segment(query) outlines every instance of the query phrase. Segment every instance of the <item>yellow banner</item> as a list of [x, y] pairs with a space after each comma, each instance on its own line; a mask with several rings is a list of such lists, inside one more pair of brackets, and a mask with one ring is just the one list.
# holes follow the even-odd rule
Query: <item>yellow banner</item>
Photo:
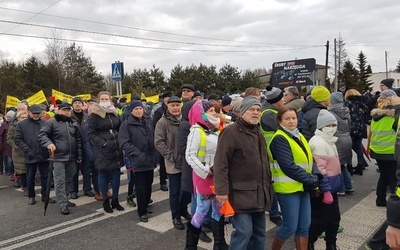
[[[56, 100], [58, 99], [62, 101], [65, 100], [67, 100], [68, 103], [71, 103], [74, 96], [69, 95], [59, 91], [52, 89], [52, 96], [54, 96]], [[87, 100], [91, 99], [91, 94], [79, 94], [81, 95], [76, 95], [82, 98], [83, 100]]]
[[41, 90], [39, 91], [35, 94], [32, 96], [28, 98], [27, 97], [27, 101], [29, 105], [40, 104], [44, 102], [47, 102], [45, 95], [43, 91], [44, 90]]
[[155, 104], [159, 102], [159, 94], [151, 96], [146, 97], [144, 94], [145, 93], [141, 93], [141, 99], [146, 99], [147, 102], [153, 102]]
[[17, 98], [12, 96], [7, 95], [6, 100], [6, 108], [16, 107], [20, 102], [21, 101]]

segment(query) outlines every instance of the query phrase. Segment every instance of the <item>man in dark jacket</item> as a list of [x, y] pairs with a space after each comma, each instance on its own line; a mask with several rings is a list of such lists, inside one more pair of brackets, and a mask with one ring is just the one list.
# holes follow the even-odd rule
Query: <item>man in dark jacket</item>
[[241, 117], [232, 125], [226, 127], [221, 133], [219, 137], [214, 163], [214, 181], [217, 200], [222, 204], [229, 200], [235, 212], [232, 222], [235, 229], [231, 236], [230, 247], [234, 246], [234, 249], [247, 249], [262, 250], [266, 249], [265, 244], [266, 234], [265, 211], [270, 211], [272, 200], [272, 188], [269, 163], [267, 153], [266, 142], [258, 126], [261, 114], [261, 102], [253, 96], [248, 96], [242, 100], [241, 111]]
[[[8, 130], [10, 125], [11, 125], [11, 119], [15, 116], [15, 112], [10, 110], [6, 113], [5, 117], [5, 121], [1, 124], [0, 129], [0, 143], [1, 153], [3, 157], [3, 163], [4, 161], [6, 175], [13, 175], [14, 173], [14, 168], [12, 160], [12, 149], [10, 145], [6, 142]], [[14, 180], [14, 176], [12, 176], [11, 178], [12, 182]], [[0, 173], [3, 170], [1, 169]]]
[[[160, 107], [154, 112], [153, 121], [154, 128], [155, 128], [157, 123], [161, 118], [167, 109], [167, 105], [169, 98], [173, 95], [169, 92], [165, 92], [161, 97], [163, 101]], [[160, 190], [164, 191], [168, 191], [167, 181], [166, 183], [167, 176], [165, 164], [164, 159], [160, 154], [159, 156], [159, 162], [160, 186]]]
[[[15, 143], [24, 153], [24, 160], [27, 172], [27, 183], [29, 202], [30, 206], [36, 204], [35, 197], [35, 176], [37, 169], [39, 169], [41, 181], [41, 189], [42, 201], [44, 201], [45, 193], [47, 184], [48, 170], [48, 151], [40, 145], [38, 138], [39, 132], [45, 122], [39, 118], [43, 110], [37, 105], [33, 105], [29, 107], [29, 118], [16, 124]], [[55, 203], [55, 201], [50, 198], [49, 203]]]
[[[83, 187], [84, 195], [90, 197], [94, 197], [94, 194], [91, 189], [91, 170], [89, 165], [86, 161], [86, 156], [87, 155], [83, 154], [83, 159], [81, 164], [77, 164], [76, 172], [74, 174], [73, 179], [73, 183], [70, 194], [71, 199], [78, 199], [78, 186], [79, 170], [81, 171], [83, 179]], [[82, 129], [83, 125], [87, 123], [88, 116], [86, 112], [83, 112], [83, 108], [84, 104], [82, 99], [79, 97], [74, 97], [72, 101], [72, 107], [73, 109], [71, 114], [71, 118], [74, 124], [76, 124], [79, 129], [81, 137], [83, 132]]]
[[183, 230], [184, 226], [181, 220], [181, 216], [190, 221], [191, 218], [187, 211], [187, 206], [190, 202], [191, 198], [189, 193], [183, 192], [181, 191], [182, 157], [178, 151], [178, 131], [181, 119], [181, 111], [182, 107], [181, 105], [182, 101], [176, 95], [169, 98], [166, 112], [156, 125], [155, 132], [155, 146], [158, 152], [163, 156], [170, 184], [169, 193], [170, 206], [174, 227], [179, 230]]
[[65, 215], [69, 214], [68, 206], [75, 206], [75, 204], [68, 201], [68, 197], [67, 196], [72, 186], [72, 179], [76, 169], [76, 163], [80, 164], [82, 160], [82, 150], [81, 137], [79, 129], [72, 121], [71, 117], [71, 112], [72, 108], [70, 104], [66, 103], [60, 104], [58, 113], [51, 119], [46, 122], [39, 133], [39, 140], [42, 146], [47, 148], [52, 153], [54, 153], [54, 170], [53, 170], [55, 189], [58, 204], [61, 210], [61, 214]]
[[299, 129], [307, 140], [307, 141], [311, 139], [314, 135], [316, 129], [317, 119], [319, 113], [321, 109], [326, 109], [330, 104], [330, 93], [328, 89], [322, 86], [315, 86], [311, 92], [311, 97], [304, 105], [299, 114], [299, 125], [301, 122], [301, 126], [298, 126]]

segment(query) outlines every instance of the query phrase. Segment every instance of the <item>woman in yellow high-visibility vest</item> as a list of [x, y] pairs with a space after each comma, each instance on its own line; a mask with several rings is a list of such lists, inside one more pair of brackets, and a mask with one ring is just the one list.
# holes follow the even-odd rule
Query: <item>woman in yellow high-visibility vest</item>
[[398, 115], [396, 119], [396, 106], [400, 108], [400, 99], [393, 90], [384, 90], [381, 94], [378, 100], [378, 108], [372, 110], [371, 115], [372, 119], [368, 139], [368, 151], [371, 157], [376, 160], [380, 171], [380, 176], [377, 184], [376, 195], [377, 193], [376, 206], [382, 207], [386, 207], [387, 202], [386, 199], [386, 192], [388, 185], [392, 193], [394, 193], [397, 184], [396, 173], [397, 163], [394, 157], [396, 136], [397, 134], [397, 125]]
[[314, 164], [312, 153], [307, 141], [297, 128], [298, 118], [296, 109], [286, 107], [278, 111], [277, 119], [279, 124], [278, 129], [269, 146], [271, 173], [274, 191], [276, 193], [281, 209], [283, 222], [281, 227], [277, 230], [272, 245], [271, 249], [276, 250], [281, 249], [286, 240], [295, 234], [295, 241], [296, 249], [302, 250], [306, 250], [308, 246], [308, 232], [311, 220], [310, 190], [317, 192], [319, 183], [325, 181]]

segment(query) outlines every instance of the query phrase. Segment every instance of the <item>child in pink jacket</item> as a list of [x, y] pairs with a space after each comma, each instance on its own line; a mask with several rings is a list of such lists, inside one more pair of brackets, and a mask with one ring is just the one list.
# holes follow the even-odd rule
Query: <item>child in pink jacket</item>
[[340, 213], [337, 192], [339, 192], [341, 188], [341, 181], [340, 177], [341, 173], [341, 167], [337, 149], [335, 144], [338, 138], [334, 136], [337, 130], [337, 119], [328, 111], [324, 109], [319, 112], [317, 120], [317, 128], [314, 135], [309, 142], [310, 147], [317, 166], [322, 175], [330, 181], [320, 187], [320, 196], [311, 198], [311, 223], [309, 231], [309, 249], [314, 249], [313, 244], [325, 230], [326, 249], [336, 249], [336, 238], [340, 220]]

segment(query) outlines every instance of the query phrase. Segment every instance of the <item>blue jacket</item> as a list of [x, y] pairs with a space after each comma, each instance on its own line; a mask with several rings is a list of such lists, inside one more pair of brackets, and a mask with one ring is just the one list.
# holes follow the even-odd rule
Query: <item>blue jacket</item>
[[118, 141], [122, 150], [124, 151], [125, 155], [130, 157], [132, 166], [134, 172], [140, 172], [144, 171], [153, 170], [156, 166], [157, 161], [157, 157], [156, 150], [154, 144], [154, 128], [151, 119], [147, 114], [143, 116], [142, 121], [132, 115], [130, 115], [120, 126]]

